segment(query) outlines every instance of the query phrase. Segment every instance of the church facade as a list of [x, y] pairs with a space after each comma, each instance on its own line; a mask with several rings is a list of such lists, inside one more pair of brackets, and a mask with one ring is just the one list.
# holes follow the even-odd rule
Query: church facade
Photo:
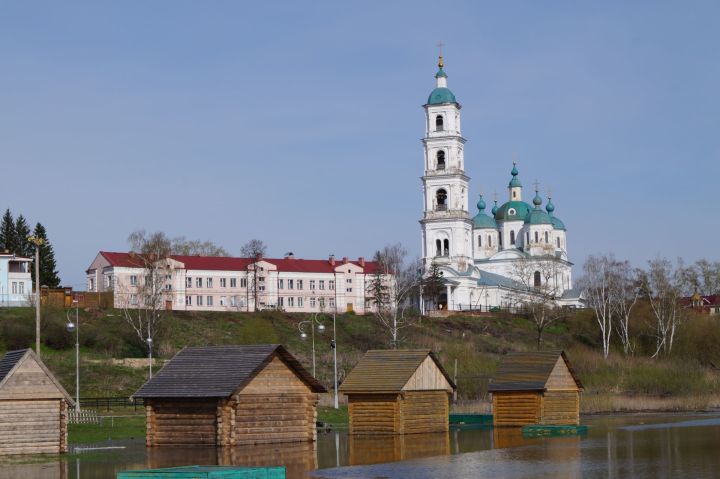
[[464, 139], [461, 132], [461, 106], [448, 86], [441, 55], [436, 76], [436, 86], [425, 105], [424, 172], [422, 178], [424, 211], [420, 221], [422, 233], [422, 259], [426, 276], [434, 270], [441, 275], [446, 290], [433, 300], [426, 299], [422, 309], [473, 310], [489, 310], [495, 308], [519, 308], [530, 302], [542, 301], [559, 306], [577, 307], [582, 304], [579, 294], [572, 286], [572, 264], [568, 259], [566, 226], [554, 215], [555, 207], [550, 197], [544, 204], [536, 188], [531, 205], [523, 199], [523, 189], [516, 163], [512, 168], [507, 201], [499, 205], [496, 199], [490, 211], [484, 198], [480, 195], [475, 216], [470, 213], [469, 178], [465, 172]]

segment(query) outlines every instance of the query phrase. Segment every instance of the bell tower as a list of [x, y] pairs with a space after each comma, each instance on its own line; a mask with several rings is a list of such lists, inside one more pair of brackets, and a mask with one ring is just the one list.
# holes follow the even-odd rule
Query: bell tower
[[423, 262], [426, 269], [434, 262], [440, 265], [446, 265], [462, 273], [472, 262], [472, 222], [468, 211], [469, 179], [464, 170], [464, 148], [465, 140], [461, 134], [460, 111], [461, 107], [447, 85], [447, 75], [444, 71], [443, 57], [441, 53], [438, 63], [438, 70], [435, 76], [436, 86], [424, 106], [425, 114], [425, 135], [422, 141], [424, 146], [424, 173], [422, 177], [424, 197], [424, 214], [421, 220], [423, 249]]

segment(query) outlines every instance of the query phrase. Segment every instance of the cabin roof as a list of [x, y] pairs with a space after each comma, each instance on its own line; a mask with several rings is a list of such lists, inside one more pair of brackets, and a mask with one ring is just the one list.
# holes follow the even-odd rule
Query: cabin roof
[[150, 380], [143, 385], [133, 396], [140, 398], [178, 398], [227, 397], [240, 388], [244, 386], [264, 368], [277, 354], [313, 392], [326, 392], [326, 389], [281, 345], [271, 344], [269, 345], [240, 345], [201, 347], [186, 347], [179, 352]]
[[567, 357], [563, 351], [538, 351], [534, 352], [524, 352], [508, 353], [502, 360], [496, 374], [488, 386], [488, 392], [511, 391], [545, 390], [546, 384], [560, 356], [562, 357], [578, 388], [582, 390], [583, 386], [573, 369]]
[[452, 387], [457, 388], [435, 354], [432, 350], [423, 349], [421, 350], [372, 350], [368, 351], [349, 374], [338, 390], [345, 393], [356, 392], [376, 393], [393, 392], [400, 392], [418, 368], [429, 355]]
[[[39, 358], [32, 349], [25, 349], [9, 351], [0, 359], [0, 391], [18, 367], [29, 357], [33, 359], [71, 406], [75, 406], [75, 402], [63, 387], [54, 375]], [[43, 399], [43, 397], [39, 397], [36, 399]]]

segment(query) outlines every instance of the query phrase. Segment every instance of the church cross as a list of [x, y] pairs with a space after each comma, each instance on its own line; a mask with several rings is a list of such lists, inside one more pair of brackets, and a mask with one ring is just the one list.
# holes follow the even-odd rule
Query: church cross
[[439, 49], [439, 56], [442, 57], [442, 50], [443, 46], [446, 46], [441, 42], [443, 41], [439, 41], [439, 44], [438, 42], [437, 46]]
[[539, 183], [537, 179], [536, 179], [534, 183], [535, 190], [536, 192], [539, 191]]

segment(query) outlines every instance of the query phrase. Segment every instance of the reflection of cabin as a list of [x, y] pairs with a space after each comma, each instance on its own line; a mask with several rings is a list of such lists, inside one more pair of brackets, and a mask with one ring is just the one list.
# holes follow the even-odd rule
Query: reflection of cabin
[[579, 399], [583, 386], [575, 374], [564, 352], [547, 352], [510, 353], [502, 359], [497, 373], [489, 385], [488, 391], [492, 393], [494, 422], [495, 426], [521, 426], [531, 424], [564, 425], [579, 425]]
[[68, 406], [74, 406], [74, 402], [54, 376], [31, 349], [8, 351], [0, 361], [0, 454], [32, 454], [47, 453], [56, 454], [68, 451], [67, 432]]
[[229, 446], [266, 443], [316, 441], [316, 408], [319, 393], [326, 391], [282, 345], [246, 345], [241, 346], [191, 347], [182, 350], [157, 374], [134, 394], [134, 398], [143, 398], [146, 406], [146, 444], [150, 446], [183, 445]]
[[349, 426], [350, 434], [396, 434], [442, 432], [449, 431], [449, 396], [453, 393], [455, 386], [435, 355], [430, 350], [369, 350], [348, 376], [340, 387], [340, 391], [348, 396]]

